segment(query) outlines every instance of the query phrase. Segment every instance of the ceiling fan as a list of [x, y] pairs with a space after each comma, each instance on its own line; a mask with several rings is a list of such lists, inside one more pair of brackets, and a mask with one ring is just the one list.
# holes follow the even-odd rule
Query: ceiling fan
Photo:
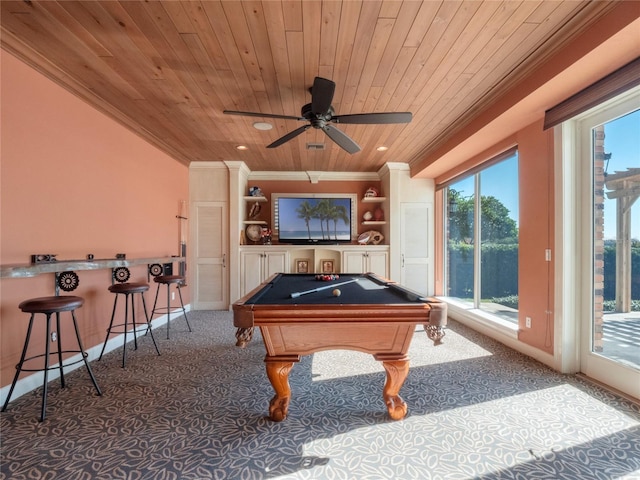
[[312, 101], [302, 107], [300, 117], [295, 116], [250, 112], [223, 110], [224, 114], [270, 118], [287, 119], [310, 122], [288, 133], [267, 146], [267, 148], [275, 148], [293, 139], [310, 128], [322, 129], [332, 141], [351, 154], [356, 153], [361, 150], [360, 146], [347, 135], [335, 127], [331, 123], [356, 124], [385, 124], [408, 123], [412, 120], [412, 112], [389, 112], [336, 115], [331, 104], [334, 95], [335, 85], [333, 81], [319, 77], [315, 77], [313, 85], [310, 89]]

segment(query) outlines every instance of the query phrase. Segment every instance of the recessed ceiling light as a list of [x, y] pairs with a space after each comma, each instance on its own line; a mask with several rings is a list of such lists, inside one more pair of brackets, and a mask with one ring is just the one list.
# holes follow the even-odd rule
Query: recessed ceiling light
[[377, 146], [377, 151], [381, 151], [380, 152], [388, 150], [388, 147], [384, 146], [379, 146], [378, 148]]
[[253, 122], [253, 127], [259, 130], [270, 130], [273, 128], [272, 124], [271, 124], [267, 122], [255, 122], [254, 124]]
[[237, 145], [235, 148], [238, 150], [243, 150], [241, 151], [248, 150], [248, 147], [244, 145]]

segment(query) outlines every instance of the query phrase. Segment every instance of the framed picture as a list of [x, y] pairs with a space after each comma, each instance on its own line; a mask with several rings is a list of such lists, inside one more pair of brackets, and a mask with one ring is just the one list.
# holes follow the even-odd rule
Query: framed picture
[[305, 258], [295, 259], [296, 271], [296, 273], [309, 273], [309, 259]]
[[321, 272], [324, 273], [334, 273], [334, 260], [332, 259], [322, 259], [320, 262], [321, 268]]

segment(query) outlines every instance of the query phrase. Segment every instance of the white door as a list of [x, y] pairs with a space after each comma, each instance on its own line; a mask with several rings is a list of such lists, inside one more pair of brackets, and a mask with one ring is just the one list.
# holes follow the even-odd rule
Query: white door
[[401, 203], [401, 210], [401, 276], [400, 283], [407, 288], [425, 295], [433, 295], [433, 274], [430, 270], [433, 249], [431, 235], [431, 209], [428, 203]]
[[227, 207], [225, 202], [195, 202], [192, 207], [194, 242], [193, 264], [195, 265], [195, 271], [192, 276], [194, 283], [192, 291], [193, 308], [197, 310], [220, 309], [227, 309], [229, 304], [228, 297], [228, 279], [226, 265], [226, 258], [227, 246], [225, 234], [226, 230]]
[[581, 300], [579, 309], [580, 329], [580, 370], [588, 376], [635, 397], [640, 399], [640, 343], [637, 338], [640, 327], [640, 312], [633, 310], [631, 304], [640, 300], [640, 288], [631, 281], [639, 274], [632, 263], [632, 244], [640, 239], [640, 91], [637, 87], [635, 91], [629, 92], [591, 111], [577, 120], [578, 150], [577, 159], [578, 171], [582, 172], [580, 183], [580, 204], [584, 210], [580, 214], [579, 232], [582, 270], [580, 277], [584, 279], [579, 287]]

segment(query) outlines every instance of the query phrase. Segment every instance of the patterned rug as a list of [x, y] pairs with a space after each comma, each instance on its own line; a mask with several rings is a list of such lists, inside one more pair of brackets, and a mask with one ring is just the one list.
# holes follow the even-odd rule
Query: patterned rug
[[416, 330], [410, 351], [411, 371], [400, 393], [410, 409], [404, 421], [389, 420], [381, 393], [385, 378], [384, 368], [370, 356], [352, 351], [328, 351], [305, 357], [290, 372], [292, 396], [288, 419], [277, 424], [265, 418], [273, 391], [264, 371], [264, 346], [258, 333], [245, 350], [236, 347], [230, 312], [204, 311], [188, 313], [194, 332], [189, 334], [182, 318], [172, 321], [172, 338], [166, 341], [163, 328], [156, 336], [162, 356], [157, 356], [149, 337], [141, 339], [138, 350], [128, 349], [126, 370], [121, 368], [121, 350], [114, 350], [91, 364], [104, 395], [97, 397], [84, 368], [69, 374], [65, 390], [55, 380], [50, 383], [46, 421], [38, 423], [41, 389], [15, 399], [0, 416], [1, 452], [0, 479], [243, 479], [343, 479], [347, 480], [410, 479], [640, 479], [640, 407], [575, 376], [564, 376], [452, 321], [443, 344], [435, 348], [422, 329]]

